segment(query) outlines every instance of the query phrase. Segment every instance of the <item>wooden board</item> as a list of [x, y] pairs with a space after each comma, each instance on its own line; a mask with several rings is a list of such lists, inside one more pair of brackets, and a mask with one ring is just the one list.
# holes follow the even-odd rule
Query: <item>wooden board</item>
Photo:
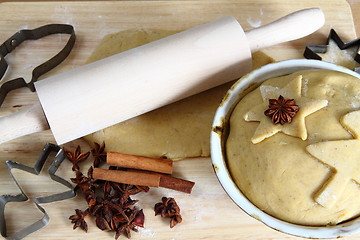
[[[306, 44], [324, 44], [330, 29], [334, 28], [345, 41], [356, 37], [350, 9], [346, 1], [325, 0], [315, 1], [293, 1], [269, 0], [243, 1], [177, 1], [91, 2], [58, 2], [0, 3], [0, 42], [4, 41], [20, 29], [32, 29], [48, 23], [67, 23], [75, 26], [77, 41], [74, 49], [66, 61], [46, 75], [51, 75], [69, 70], [83, 64], [100, 41], [105, 35], [127, 29], [135, 28], [186, 29], [230, 14], [238, 19], [245, 30], [265, 24], [291, 12], [307, 7], [321, 7], [325, 13], [326, 25], [317, 32], [309, 37], [272, 47], [266, 50], [271, 56], [278, 60], [294, 58], [301, 58]], [[133, 239], [296, 239], [296, 238], [273, 230], [247, 215], [231, 201], [220, 185], [213, 171], [210, 158], [196, 158], [176, 161], [174, 175], [186, 179], [197, 182], [191, 195], [163, 189], [153, 189], [147, 194], [140, 194], [135, 197], [140, 199], [139, 207], [143, 208], [146, 216], [145, 228], [131, 235]], [[50, 216], [50, 225], [30, 235], [27, 239], [113, 239], [114, 232], [102, 232], [95, 227], [94, 219], [88, 219], [89, 233], [78, 230], [73, 231], [68, 217], [73, 214], [75, 208], [86, 209], [86, 204], [80, 195], [75, 198], [42, 205]], [[4, 165], [5, 160], [13, 160], [32, 166], [46, 142], [55, 142], [49, 130], [41, 133], [31, 135], [0, 145], [0, 194], [18, 193], [18, 191]], [[60, 50], [67, 39], [65, 36], [55, 35], [36, 41], [26, 42], [7, 57], [11, 69], [3, 81], [21, 76], [29, 79], [33, 67], [50, 57]], [[45, 170], [40, 176], [14, 171], [25, 191], [32, 198], [66, 190], [58, 184], [49, 180]], [[31, 202], [25, 203], [10, 203], [6, 209], [9, 232], [16, 231], [42, 217]], [[154, 216], [153, 207], [164, 196], [173, 196], [180, 206], [184, 222], [170, 230], [168, 221]], [[0, 116], [4, 116], [36, 102], [38, 97], [26, 89], [20, 89], [10, 93], [0, 110]], [[58, 174], [68, 179], [73, 176], [70, 162], [63, 162]], [[79, 143], [85, 152], [90, 149], [83, 140], [79, 139], [66, 145], [67, 148], [74, 149]], [[360, 240], [360, 234], [351, 238]], [[88, 167], [82, 166], [85, 172]]]

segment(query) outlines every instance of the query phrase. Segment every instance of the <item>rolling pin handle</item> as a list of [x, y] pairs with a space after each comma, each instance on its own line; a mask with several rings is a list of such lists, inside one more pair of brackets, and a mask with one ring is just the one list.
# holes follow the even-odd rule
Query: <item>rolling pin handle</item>
[[304, 37], [314, 32], [323, 26], [325, 22], [325, 18], [324, 14], [320, 8], [310, 8], [308, 9], [300, 10], [285, 16], [273, 22], [263, 26], [245, 32], [252, 53], [266, 47], [280, 43], [297, 39]]
[[5, 117], [0, 118], [0, 133], [1, 131], [0, 140], [0, 144], [22, 136], [24, 136], [33, 133], [38, 132], [49, 129], [49, 126], [46, 119], [41, 106], [40, 103], [38, 103], [23, 109], [17, 112]]

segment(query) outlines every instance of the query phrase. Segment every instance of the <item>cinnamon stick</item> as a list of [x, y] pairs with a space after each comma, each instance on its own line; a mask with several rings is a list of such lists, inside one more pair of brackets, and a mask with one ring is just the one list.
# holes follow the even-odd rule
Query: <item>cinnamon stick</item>
[[152, 172], [139, 170], [130, 169], [126, 170], [109, 170], [98, 168], [94, 168], [93, 173], [93, 178], [98, 179], [115, 182], [128, 184], [145, 186], [154, 187], [162, 187], [186, 193], [191, 193], [193, 187], [195, 183], [190, 181], [185, 180], [167, 175], [159, 173]]
[[168, 174], [172, 174], [173, 168], [172, 169], [173, 163], [173, 161], [169, 159], [154, 158], [139, 156], [131, 155], [115, 152], [107, 152], [107, 164], [109, 165], [127, 168], [145, 170]]
[[109, 181], [134, 185], [146, 186], [151, 187], [159, 187], [160, 183], [160, 175], [149, 172], [139, 171], [131, 171], [113, 170], [109, 170], [98, 168], [94, 168], [93, 173], [93, 178], [95, 179], [99, 179]]
[[[152, 172], [148, 172], [155, 175], [156, 175], [160, 177], [159, 187], [167, 188], [170, 189], [183, 192], [186, 193], [191, 193], [193, 187], [195, 183], [190, 181], [178, 178], [173, 177], [169, 175], [158, 173]], [[140, 173], [144, 172], [144, 171], [132, 169], [128, 169], [127, 171], [136, 173]]]
[[162, 187], [174, 190], [179, 191], [186, 193], [191, 193], [193, 187], [195, 183], [193, 182], [181, 179], [166, 175], [162, 174], [158, 174], [160, 175], [160, 182], [159, 186]]

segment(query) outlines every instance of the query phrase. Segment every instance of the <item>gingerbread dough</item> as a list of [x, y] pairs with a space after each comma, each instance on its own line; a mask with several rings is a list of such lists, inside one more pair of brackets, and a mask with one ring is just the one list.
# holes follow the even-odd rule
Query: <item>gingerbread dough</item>
[[359, 121], [360, 117], [360, 111], [356, 111], [346, 114], [341, 120], [341, 124], [352, 133], [355, 139], [346, 140], [330, 141], [320, 142], [307, 146], [306, 149], [310, 154], [329, 166], [332, 170], [332, 175], [318, 192], [314, 196], [316, 202], [327, 208], [332, 208], [341, 196], [344, 190], [351, 180], [356, 182], [358, 185], [360, 182], [360, 141], [359, 137], [360, 131], [360, 125]]
[[[230, 87], [232, 83], [228, 83], [164, 107], [115, 125], [84, 137], [89, 144], [96, 142], [100, 143], [105, 141], [107, 151], [115, 151], [130, 154], [157, 157], [178, 158], [208, 156], [210, 155], [210, 145], [209, 141], [213, 117], [218, 106], [222, 98]], [[89, 63], [158, 39], [176, 33], [176, 31], [156, 30], [127, 30], [112, 35], [106, 36], [88, 60]], [[262, 52], [254, 53], [253, 60], [253, 65], [255, 68], [274, 61]], [[120, 108], [122, 103], [118, 103]]]
[[[295, 80], [301, 78], [301, 96], [316, 101], [327, 101], [327, 105], [304, 117], [305, 123], [306, 138], [296, 134], [292, 135], [279, 131], [255, 144], [251, 140], [260, 124], [260, 120], [246, 121], [243, 116], [254, 110], [254, 106], [263, 104], [263, 98], [259, 87], [245, 96], [236, 106], [230, 118], [230, 131], [226, 144], [226, 153], [228, 166], [232, 176], [237, 185], [250, 201], [267, 213], [283, 220], [294, 223], [306, 225], [322, 225], [335, 224], [360, 215], [360, 174], [359, 143], [358, 136], [360, 129], [359, 112], [355, 112], [360, 108], [360, 79], [338, 72], [323, 70], [300, 72], [268, 80], [264, 82], [261, 86], [271, 86], [279, 90], [286, 89]], [[265, 105], [265, 109], [261, 109], [262, 114], [266, 109]], [[302, 104], [299, 100], [300, 110]]]
[[[316, 100], [307, 98], [301, 94], [302, 79], [302, 75], [299, 75], [288, 83], [285, 87], [281, 88], [265, 85], [260, 86], [260, 90], [263, 102], [255, 107], [245, 114], [244, 119], [247, 121], [261, 121], [252, 139], [252, 143], [257, 143], [279, 132], [282, 132], [292, 136], [299, 137], [304, 140], [307, 138], [307, 133], [305, 125], [305, 117], [310, 114], [326, 106], [328, 102], [324, 99]], [[291, 124], [273, 124], [269, 117], [265, 116], [264, 112], [268, 107], [269, 103], [269, 99], [277, 99], [281, 95], [287, 99], [294, 99], [301, 107], [296, 115], [293, 119]]]
[[322, 58], [322, 61], [324, 61], [332, 63], [343, 66], [347, 68], [352, 69], [359, 67], [360, 67], [360, 63], [359, 63], [354, 60], [356, 53], [357, 55], [358, 48], [357, 46], [351, 47], [347, 49], [341, 50], [335, 42], [334, 40], [330, 40], [327, 49], [326, 53], [320, 54], [322, 53], [317, 54]]

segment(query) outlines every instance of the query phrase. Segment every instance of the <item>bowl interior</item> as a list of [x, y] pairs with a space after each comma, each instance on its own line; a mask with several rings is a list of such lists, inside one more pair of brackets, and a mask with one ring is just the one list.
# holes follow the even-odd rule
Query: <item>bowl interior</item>
[[219, 181], [224, 189], [233, 201], [248, 214], [272, 228], [288, 234], [309, 238], [335, 238], [355, 234], [360, 232], [360, 217], [342, 224], [331, 226], [318, 227], [298, 225], [286, 222], [273, 217], [260, 210], [245, 197], [238, 188], [232, 179], [227, 167], [224, 146], [227, 135], [227, 125], [228, 119], [234, 107], [244, 95], [254, 89], [264, 81], [271, 78], [288, 74], [298, 71], [306, 70], [321, 69], [332, 70], [342, 72], [356, 77], [360, 79], [360, 75], [346, 68], [329, 63], [316, 60], [306, 60], [301, 59], [297, 60], [290, 60], [269, 64], [253, 71], [240, 79], [230, 88], [216, 112], [213, 123], [211, 135], [211, 155], [213, 167]]

